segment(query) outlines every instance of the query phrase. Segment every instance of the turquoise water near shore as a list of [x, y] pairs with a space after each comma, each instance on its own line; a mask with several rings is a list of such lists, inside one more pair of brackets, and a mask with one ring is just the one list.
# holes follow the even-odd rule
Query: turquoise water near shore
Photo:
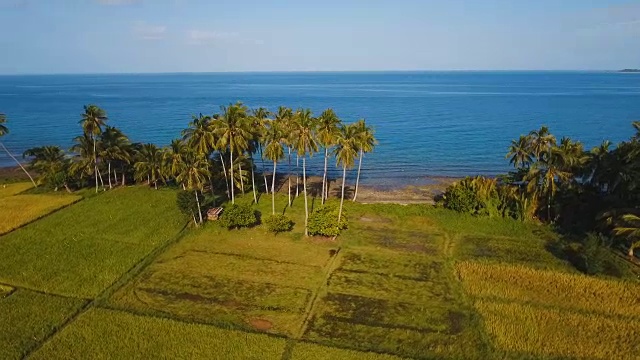
[[[79, 122], [83, 104], [93, 103], [107, 109], [110, 124], [121, 128], [135, 141], [166, 144], [179, 135], [194, 114], [218, 112], [219, 106], [240, 100], [251, 107], [263, 106], [275, 111], [279, 105], [309, 108], [318, 113], [331, 106], [345, 122], [364, 118], [374, 127], [380, 143], [373, 153], [366, 155], [363, 165], [363, 182], [371, 185], [420, 184], [430, 176], [494, 175], [508, 171], [509, 166], [504, 157], [511, 139], [546, 124], [558, 138], [566, 136], [581, 140], [590, 148], [607, 138], [615, 142], [628, 138], [632, 134], [631, 121], [640, 119], [640, 75], [611, 72], [340, 72], [335, 73], [232, 73], [0, 76], [0, 112], [7, 114], [11, 133], [1, 140], [15, 153], [19, 154], [29, 147], [50, 144], [70, 147], [72, 138], [80, 132]], [[321, 171], [321, 157], [319, 153], [310, 162], [311, 173]], [[0, 154], [0, 166], [13, 165], [5, 154]]]

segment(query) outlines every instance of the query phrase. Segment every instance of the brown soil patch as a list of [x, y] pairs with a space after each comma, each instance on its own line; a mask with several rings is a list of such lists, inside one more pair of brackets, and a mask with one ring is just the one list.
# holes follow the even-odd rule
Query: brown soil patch
[[273, 324], [269, 321], [265, 319], [255, 318], [249, 320], [249, 324], [256, 329], [262, 331], [266, 331], [272, 328]]

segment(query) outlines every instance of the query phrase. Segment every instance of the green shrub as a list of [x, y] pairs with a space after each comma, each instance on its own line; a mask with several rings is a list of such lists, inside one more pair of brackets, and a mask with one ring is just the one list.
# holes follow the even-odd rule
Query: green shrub
[[256, 224], [257, 220], [256, 211], [248, 204], [232, 204], [225, 207], [223, 212], [219, 220], [220, 225], [229, 229], [235, 228], [250, 227]]
[[273, 232], [271, 233], [287, 232], [292, 230], [294, 223], [290, 218], [285, 215], [276, 214], [278, 215], [269, 215], [264, 221], [267, 227], [268, 231]]
[[314, 210], [310, 215], [308, 221], [308, 231], [310, 235], [333, 236], [337, 236], [341, 230], [346, 229], [348, 223], [345, 211], [343, 209], [341, 221], [338, 224], [338, 216], [339, 210], [337, 206], [329, 205], [324, 205]]
[[518, 189], [507, 185], [499, 185], [496, 179], [479, 176], [474, 178], [468, 177], [458, 182], [452, 184], [448, 187], [440, 200], [441, 205], [449, 209], [478, 216], [501, 217], [511, 217], [521, 219], [527, 218], [527, 211], [528, 207], [526, 203], [522, 203]]

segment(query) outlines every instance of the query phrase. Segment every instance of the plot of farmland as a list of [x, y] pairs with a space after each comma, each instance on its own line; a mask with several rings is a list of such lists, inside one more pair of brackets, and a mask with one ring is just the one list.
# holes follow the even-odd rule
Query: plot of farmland
[[64, 209], [11, 233], [2, 236], [0, 244], [0, 282], [12, 285], [22, 286], [62, 295], [88, 298], [93, 297], [108, 286], [158, 245], [176, 236], [184, 224], [184, 219], [175, 207], [175, 191], [157, 191], [137, 187], [114, 190], [81, 202], [71, 207]]
[[0, 197], [0, 235], [1, 235], [48, 214], [56, 210], [80, 200], [81, 196], [67, 195], [16, 195], [4, 197]]
[[324, 281], [325, 267], [331, 256], [330, 247], [278, 238], [257, 229], [227, 232], [212, 225], [188, 236], [154, 262], [137, 278], [114, 295], [110, 302], [110, 306], [146, 313], [163, 312], [184, 319], [293, 336], [298, 332], [305, 318], [307, 307], [315, 290]]
[[640, 285], [634, 283], [600, 279], [584, 276], [529, 268], [519, 265], [502, 265], [482, 263], [462, 262], [456, 266], [467, 292], [476, 297], [476, 306], [483, 317], [489, 333], [499, 349], [510, 357], [522, 354], [539, 357], [577, 357], [605, 359], [621, 358], [634, 358], [638, 356], [638, 340], [640, 336]]

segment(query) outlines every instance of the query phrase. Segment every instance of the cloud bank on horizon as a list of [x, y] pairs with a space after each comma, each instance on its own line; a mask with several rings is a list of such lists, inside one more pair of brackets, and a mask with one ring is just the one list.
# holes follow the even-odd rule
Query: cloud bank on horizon
[[640, 67], [640, 1], [588, 0], [551, 1], [463, 0], [452, 2], [405, 0], [328, 0], [321, 2], [309, 0], [244, 0], [215, 2], [196, 0], [0, 0], [0, 48], [2, 52], [0, 74], [35, 73], [182, 72], [251, 71], [422, 70], [446, 70], [577, 69], [592, 70]]

